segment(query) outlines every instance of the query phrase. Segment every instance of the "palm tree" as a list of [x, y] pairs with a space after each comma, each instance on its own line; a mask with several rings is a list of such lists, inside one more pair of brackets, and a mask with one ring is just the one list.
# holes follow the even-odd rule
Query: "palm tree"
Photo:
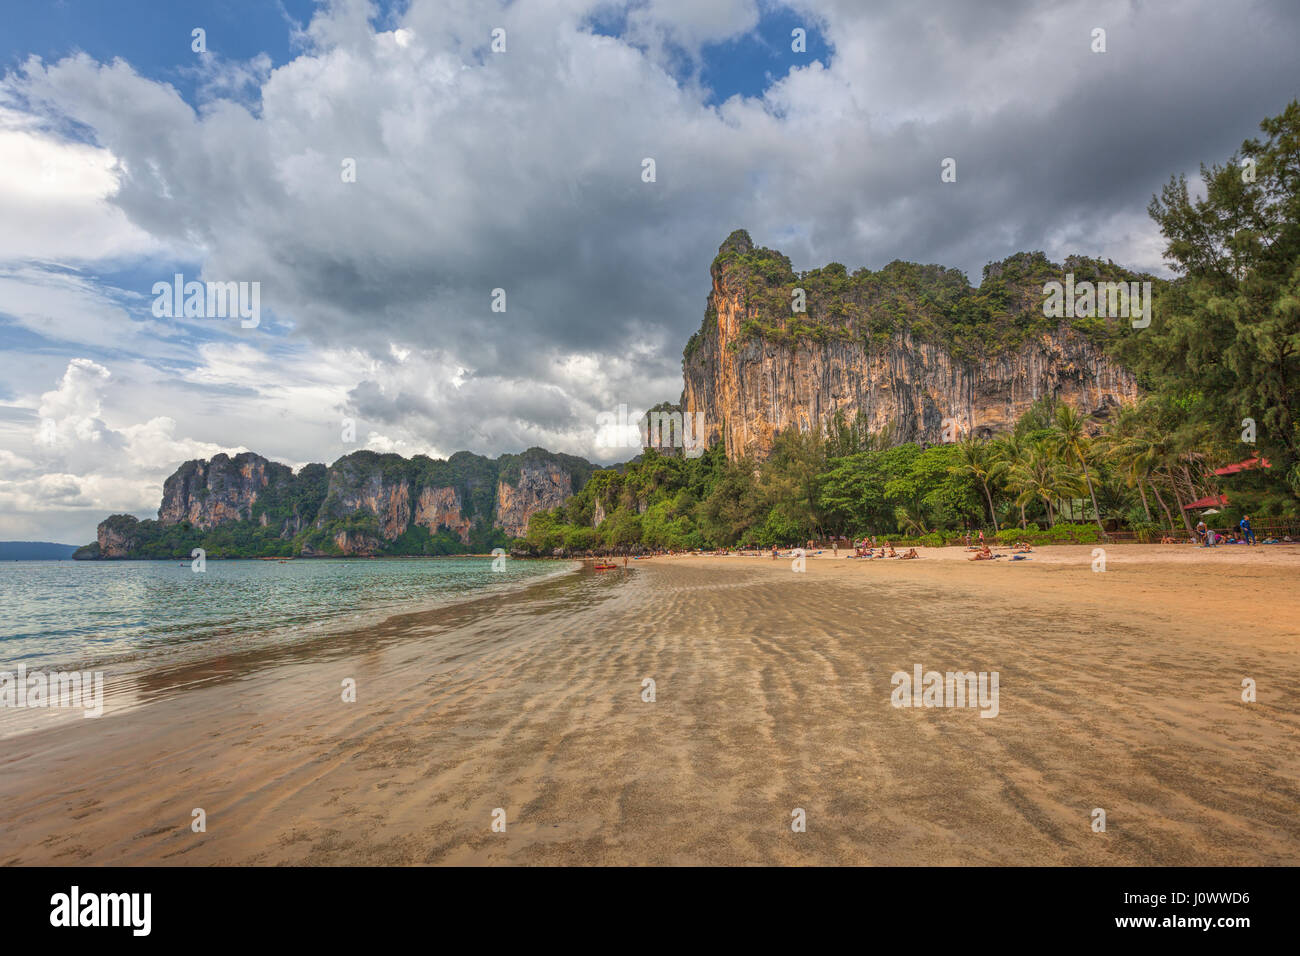
[[948, 468], [949, 473], [970, 475], [978, 481], [985, 494], [995, 534], [999, 530], [989, 483], [1005, 473], [1006, 465], [995, 453], [995, 449], [985, 441], [968, 437], [957, 444], [959, 463]]
[[924, 514], [919, 506], [913, 507], [901, 505], [895, 508], [895, 521], [902, 534], [922, 536], [928, 533], [925, 524]]
[[1115, 420], [1102, 434], [1100, 444], [1103, 453], [1112, 461], [1128, 488], [1137, 489], [1148, 525], [1153, 523], [1146, 491], [1146, 486], [1151, 468], [1149, 445], [1141, 431], [1141, 423], [1135, 405], [1121, 408]]
[[1039, 440], [1029, 446], [1026, 457], [1014, 464], [1008, 472], [1008, 480], [1020, 493], [1016, 501], [1022, 508], [1025, 503], [1037, 499], [1043, 502], [1047, 510], [1049, 526], [1055, 526], [1056, 512], [1053, 505], [1066, 495], [1073, 495], [1077, 488], [1077, 481], [1063, 468], [1053, 445], [1045, 440]]
[[1058, 450], [1073, 458], [1081, 466], [1084, 479], [1092, 502], [1095, 521], [1104, 538], [1105, 531], [1100, 518], [1095, 492], [1087, 462], [1091, 441], [1086, 430], [1084, 420], [1070, 407], [1063, 404], [1057, 408], [1055, 420], [1056, 440]]
[[[999, 473], [1009, 478], [1016, 466], [1026, 461], [1028, 457], [1028, 445], [1018, 429], [1000, 438], [995, 446], [995, 453], [998, 459]], [[1020, 525], [1023, 530], [1027, 524], [1024, 505], [1024, 501], [1016, 500], [1020, 513]]]
[[[1159, 481], [1172, 453], [1170, 436], [1158, 422], [1146, 421], [1141, 424], [1137, 432], [1126, 446], [1126, 452], [1134, 457], [1134, 468], [1140, 468], [1166, 518], [1170, 532], [1176, 530], [1176, 523], [1160, 489]], [[1171, 490], [1175, 490], [1171, 479]]]

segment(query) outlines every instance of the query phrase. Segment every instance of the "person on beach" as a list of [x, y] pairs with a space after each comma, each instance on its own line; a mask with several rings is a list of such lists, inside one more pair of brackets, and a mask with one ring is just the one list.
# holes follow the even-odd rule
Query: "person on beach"
[[1202, 519], [1198, 523], [1195, 529], [1196, 537], [1201, 546], [1207, 546], [1208, 527]]
[[1250, 545], [1257, 544], [1256, 538], [1251, 525], [1250, 516], [1246, 514], [1239, 523], [1239, 527], [1241, 534], [1241, 539], [1245, 544]]
[[913, 547], [907, 552], [902, 555], [900, 559], [917, 559], [920, 557], [915, 548]]
[[988, 560], [992, 560], [993, 556], [987, 545], [984, 545], [979, 552], [967, 559], [973, 561]]

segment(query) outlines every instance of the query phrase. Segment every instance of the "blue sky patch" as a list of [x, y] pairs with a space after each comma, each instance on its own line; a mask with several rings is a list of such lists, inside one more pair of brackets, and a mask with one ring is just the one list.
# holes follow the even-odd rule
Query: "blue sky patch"
[[[831, 49], [815, 22], [785, 6], [765, 4], [761, 10], [759, 23], [753, 30], [720, 43], [706, 44], [701, 51], [699, 64], [694, 62], [688, 51], [671, 43], [666, 44], [667, 68], [679, 82], [688, 82], [698, 66], [698, 80], [710, 93], [705, 103], [716, 105], [735, 95], [758, 98], [775, 82], [787, 75], [792, 68], [807, 66], [818, 60], [828, 67], [831, 59]], [[593, 33], [618, 39], [638, 47], [627, 35], [629, 12], [635, 4], [605, 8], [585, 24]], [[797, 27], [805, 31], [803, 52], [795, 52], [793, 32]]]

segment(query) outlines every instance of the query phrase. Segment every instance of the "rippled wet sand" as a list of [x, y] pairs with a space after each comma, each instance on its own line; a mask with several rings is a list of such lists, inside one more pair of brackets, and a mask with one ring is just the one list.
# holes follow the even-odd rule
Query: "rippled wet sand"
[[[806, 574], [792, 574], [787, 560], [657, 559], [620, 571], [555, 579], [514, 594], [396, 618], [358, 635], [189, 664], [141, 677], [120, 697], [131, 709], [0, 741], [0, 863], [350, 864], [1294, 864], [1300, 861], [1300, 663], [1295, 563], [1227, 567], [1114, 562], [1106, 575], [1091, 574], [1086, 560], [1030, 565], [809, 560]], [[1000, 714], [984, 720], [977, 710], [891, 707], [891, 673], [924, 669], [999, 671]], [[1258, 702], [1241, 702], [1242, 678], [1258, 681]], [[192, 809], [206, 810], [207, 833], [191, 832]], [[1106, 810], [1107, 833], [1092, 832], [1092, 809]], [[795, 807], [807, 814], [807, 833], [790, 831]], [[357, 703], [340, 700], [346, 677], [357, 682]], [[506, 810], [506, 833], [490, 830], [496, 807]], [[645, 678], [655, 680], [656, 701], [642, 701]]]

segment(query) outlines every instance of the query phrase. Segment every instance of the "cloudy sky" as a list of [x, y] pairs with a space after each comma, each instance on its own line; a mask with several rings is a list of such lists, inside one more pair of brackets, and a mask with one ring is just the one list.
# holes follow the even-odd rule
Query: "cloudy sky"
[[[1166, 272], [1145, 205], [1167, 176], [1225, 157], [1300, 91], [1300, 4], [1217, 0], [1071, 2], [644, 0], [631, 4], [574, 0], [412, 0], [405, 2], [53, 0], [8, 11], [0, 45], [0, 538], [86, 542], [108, 512], [155, 513], [164, 477], [186, 459], [247, 448], [291, 464], [332, 460], [358, 447], [444, 456], [462, 448], [491, 455], [538, 445], [608, 462], [632, 453], [595, 446], [601, 413], [679, 397], [681, 346], [702, 320], [711, 256], [735, 227], [808, 268], [833, 260], [877, 269], [896, 257], [960, 267], [977, 283], [984, 263], [1026, 249], [1105, 256], [1132, 267]], [[260, 282], [261, 321], [155, 316], [153, 284], [179, 273], [187, 280]], [[957, 160], [957, 182], [939, 181], [945, 157]], [[1093, 52], [1093, 29], [1104, 28], [1106, 52]], [[356, 444], [344, 442], [343, 419], [355, 420]], [[493, 289], [505, 289], [505, 311], [492, 311]], [[792, 50], [793, 30], [805, 30], [805, 52]], [[655, 160], [655, 182], [643, 181], [644, 159]]]

